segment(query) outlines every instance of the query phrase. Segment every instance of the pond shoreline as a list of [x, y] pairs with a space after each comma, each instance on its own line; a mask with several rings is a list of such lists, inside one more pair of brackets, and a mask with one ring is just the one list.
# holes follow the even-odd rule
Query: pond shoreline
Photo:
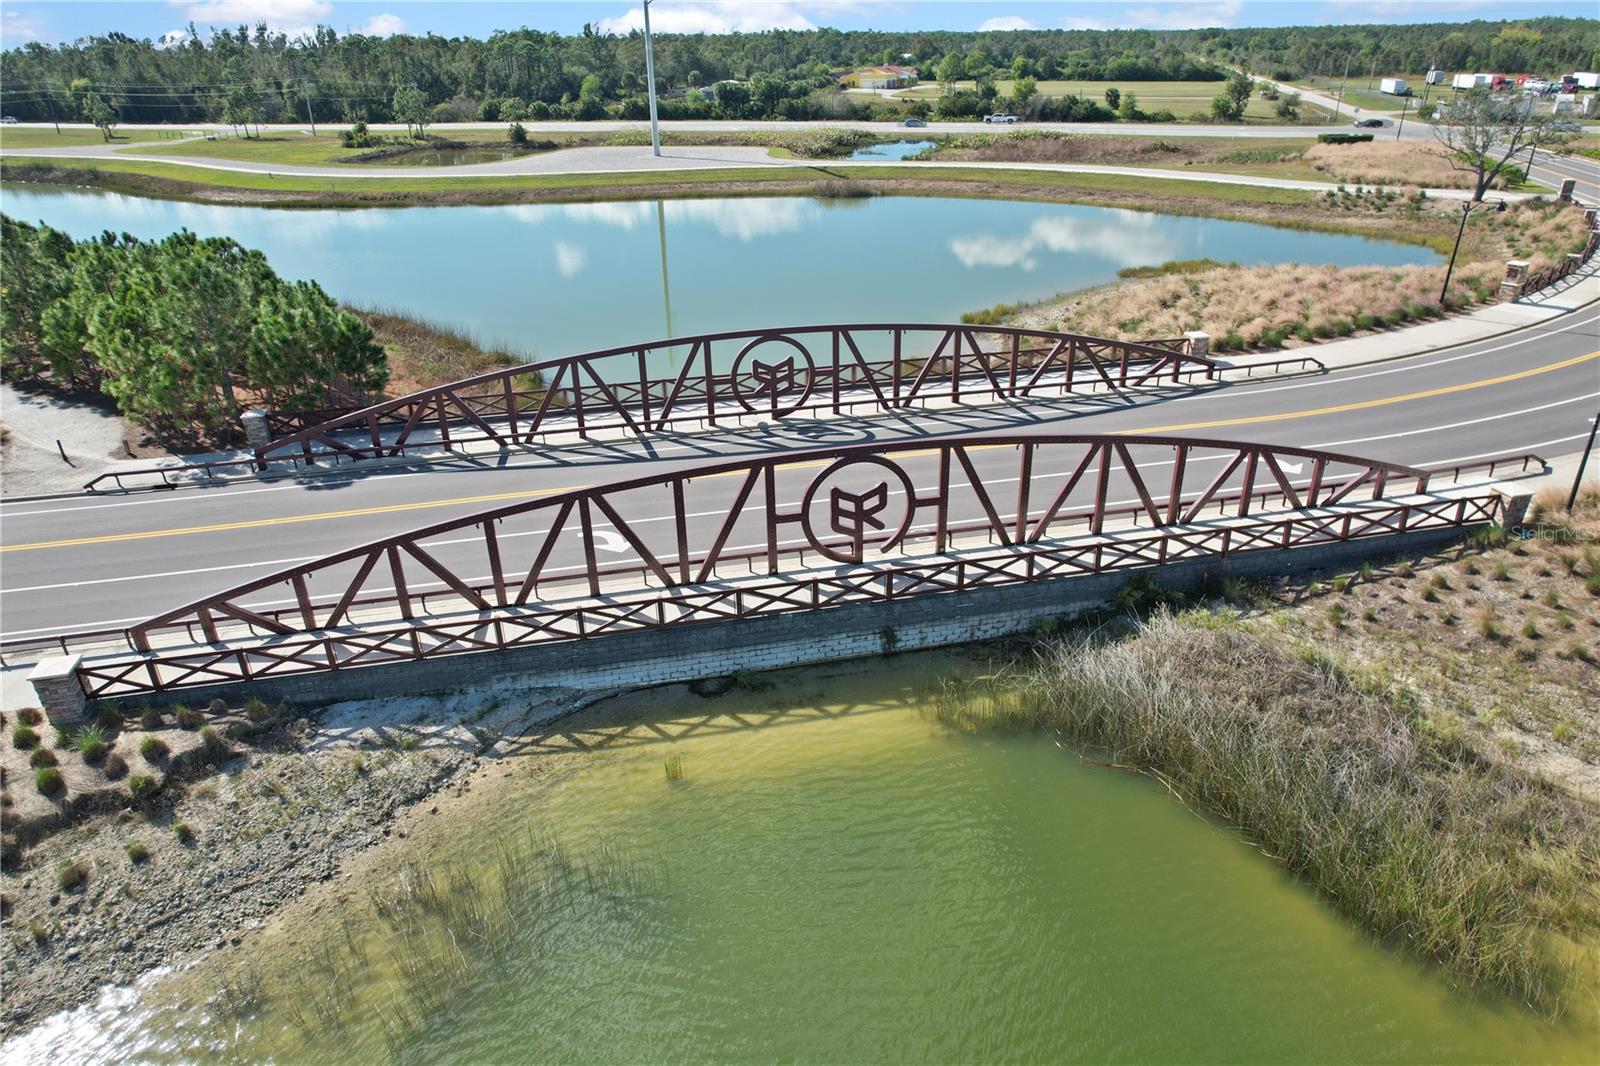
[[[439, 181], [412, 179], [417, 188], [283, 189], [195, 181], [161, 172], [180, 168], [128, 163], [114, 168], [0, 158], [0, 182], [100, 190], [152, 199], [213, 205], [303, 210], [504, 205], [729, 198], [800, 197], [827, 199], [891, 196], [1058, 203], [1263, 224], [1306, 231], [1379, 238], [1448, 253], [1452, 235], [1387, 229], [1328, 214], [1312, 191], [1123, 175], [1055, 173], [981, 169], [912, 173], [903, 168], [826, 163], [775, 171], [713, 170], [657, 174], [566, 175], [478, 181], [464, 188]], [[237, 178], [265, 178], [258, 174], [237, 174]]]

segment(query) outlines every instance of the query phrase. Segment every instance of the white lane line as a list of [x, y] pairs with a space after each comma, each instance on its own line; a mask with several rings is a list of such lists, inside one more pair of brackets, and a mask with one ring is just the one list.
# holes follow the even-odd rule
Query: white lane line
[[1517, 417], [1576, 403], [1586, 403], [1600, 397], [1600, 391], [1518, 410], [1436, 426], [1400, 431], [1392, 433], [1344, 440], [1322, 442], [1304, 446], [1313, 449], [1327, 449], [1346, 445], [1401, 438], [1459, 428], [1513, 417]]

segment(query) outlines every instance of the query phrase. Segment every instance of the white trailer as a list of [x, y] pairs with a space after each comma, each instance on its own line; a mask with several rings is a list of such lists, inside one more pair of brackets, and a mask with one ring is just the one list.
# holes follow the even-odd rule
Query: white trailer
[[1409, 91], [1405, 80], [1401, 78], [1383, 78], [1380, 83], [1380, 91], [1386, 94], [1400, 96], [1408, 95]]
[[1594, 72], [1574, 72], [1572, 76], [1580, 88], [1589, 89], [1595, 89], [1600, 88], [1600, 73]]
[[1469, 89], [1488, 84], [1491, 75], [1476, 73], [1463, 73], [1454, 75], [1452, 79], [1452, 87], [1456, 89]]

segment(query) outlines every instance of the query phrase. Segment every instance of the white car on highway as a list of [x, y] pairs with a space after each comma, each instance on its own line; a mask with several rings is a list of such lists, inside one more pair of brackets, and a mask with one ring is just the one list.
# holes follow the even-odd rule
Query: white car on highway
[[1019, 118], [1015, 115], [1000, 113], [984, 116], [982, 121], [987, 124], [1015, 124]]

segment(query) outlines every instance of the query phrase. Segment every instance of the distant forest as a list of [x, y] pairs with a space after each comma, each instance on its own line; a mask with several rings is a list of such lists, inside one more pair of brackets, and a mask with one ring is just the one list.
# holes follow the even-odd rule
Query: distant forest
[[[125, 122], [274, 121], [407, 120], [425, 108], [429, 120], [638, 117], [643, 109], [643, 38], [585, 31], [574, 37], [523, 29], [477, 38], [341, 36], [329, 28], [298, 40], [244, 26], [165, 45], [111, 33], [54, 48], [35, 42], [0, 54], [0, 110], [25, 121], [80, 120], [93, 112]], [[668, 117], [837, 118], [854, 107], [834, 86], [838, 72], [875, 62], [915, 65], [927, 82], [958, 75], [984, 82], [1012, 78], [1095, 80], [1221, 80], [1228, 64], [1284, 79], [1307, 74], [1418, 72], [1435, 62], [1447, 70], [1532, 71], [1547, 74], [1600, 68], [1600, 20], [1534, 18], [1510, 22], [1172, 31], [845, 32], [829, 29], [718, 35], [657, 35], [656, 73]], [[729, 81], [749, 82], [747, 87], [707, 97], [686, 91]]]

